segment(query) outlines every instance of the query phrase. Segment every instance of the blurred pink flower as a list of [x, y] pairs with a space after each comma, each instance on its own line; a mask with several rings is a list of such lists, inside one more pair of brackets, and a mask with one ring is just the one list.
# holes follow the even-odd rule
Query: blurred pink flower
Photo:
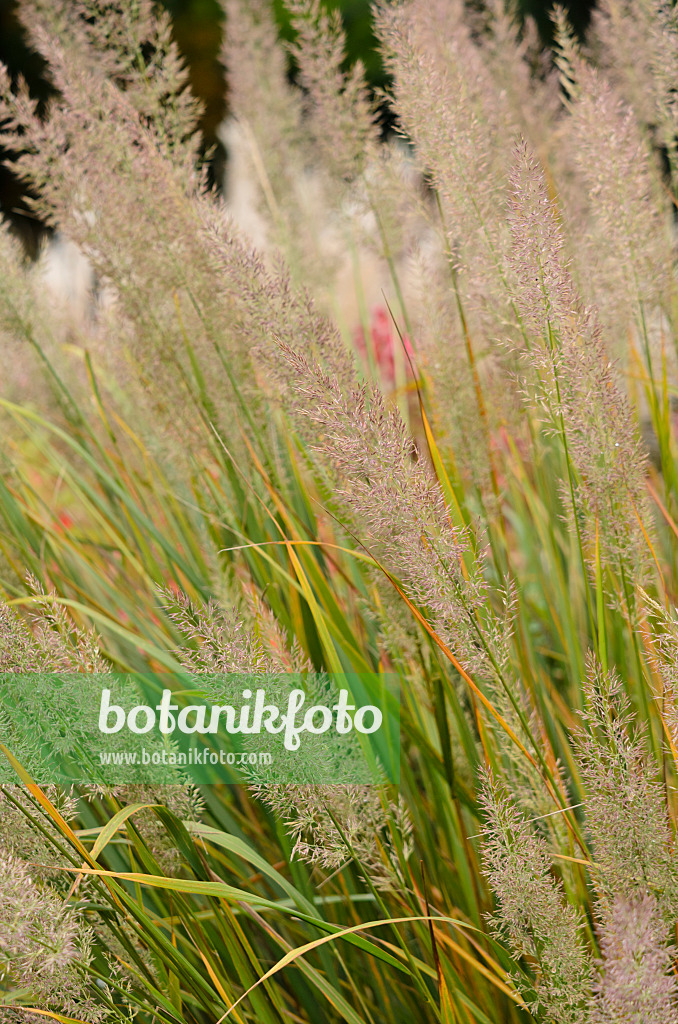
[[[396, 330], [389, 312], [384, 306], [374, 306], [371, 311], [369, 330], [370, 343], [373, 356], [383, 382], [391, 385], [395, 384], [395, 347], [403, 345], [408, 356], [413, 357], [414, 353], [408, 336], [403, 334], [402, 341]], [[364, 331], [362, 325], [358, 325], [354, 332], [354, 342], [359, 353], [366, 359], [368, 350], [366, 344]], [[408, 360], [406, 360], [406, 374], [411, 377], [412, 371]]]
[[58, 513], [58, 517], [59, 525], [58, 529], [62, 529], [66, 531], [70, 530], [74, 526], [74, 521], [68, 512], [62, 510], [62, 511]]

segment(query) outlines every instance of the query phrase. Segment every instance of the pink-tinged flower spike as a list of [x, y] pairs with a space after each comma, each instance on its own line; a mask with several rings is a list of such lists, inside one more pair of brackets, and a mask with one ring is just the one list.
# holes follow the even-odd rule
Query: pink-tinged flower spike
[[[89, 997], [81, 968], [91, 960], [91, 932], [78, 912], [70, 910], [56, 892], [45, 885], [39, 885], [34, 882], [25, 863], [0, 849], [0, 963], [17, 987], [26, 989], [37, 1008], [89, 1019], [94, 1024], [104, 1018], [104, 1011]], [[25, 1019], [38, 1021], [39, 1017], [26, 1015]]]
[[508, 942], [515, 957], [527, 956], [536, 966], [534, 982], [531, 986], [523, 972], [514, 979], [533, 1012], [543, 1011], [546, 1019], [562, 1024], [581, 1024], [590, 995], [591, 972], [580, 934], [583, 923], [574, 907], [567, 903], [562, 887], [551, 874], [551, 860], [545, 840], [536, 834], [529, 822], [518, 810], [512, 799], [489, 772], [485, 777], [481, 801], [486, 817], [483, 869], [496, 899], [496, 911], [492, 920], [499, 937]]
[[287, 4], [297, 36], [291, 50], [299, 66], [300, 81], [308, 96], [311, 131], [330, 172], [339, 179], [349, 180], [360, 174], [380, 143], [376, 111], [369, 95], [362, 64], [358, 61], [347, 74], [343, 69], [346, 56], [344, 35], [339, 11], [328, 12], [320, 0], [290, 0]]
[[189, 167], [197, 161], [200, 139], [196, 129], [202, 108], [189, 89], [188, 71], [172, 35], [172, 22], [167, 12], [159, 11], [153, 0], [108, 0], [103, 4], [98, 0], [20, 0], [19, 13], [31, 41], [40, 49], [45, 44], [43, 29], [90, 64], [93, 74], [105, 77], [124, 93], [145, 126], [152, 127], [165, 154], [179, 166]]
[[437, 479], [428, 463], [417, 457], [414, 443], [396, 409], [387, 409], [382, 393], [372, 384], [343, 387], [337, 377], [326, 372], [318, 361], [289, 346], [281, 345], [280, 351], [295, 424], [331, 483], [333, 499], [343, 520], [348, 520], [357, 537], [388, 571], [401, 581], [409, 597], [432, 614], [432, 622], [440, 635], [468, 669], [493, 677], [497, 667], [504, 665], [512, 624], [510, 619], [500, 619], [491, 608], [479, 558], [463, 572], [462, 559], [471, 546], [467, 532], [452, 525]]
[[667, 819], [664, 793], [657, 776], [655, 763], [645, 754], [641, 736], [632, 732], [630, 705], [617, 675], [603, 671], [590, 655], [587, 668], [585, 727], [578, 736], [576, 759], [586, 795], [586, 828], [594, 864], [592, 871], [602, 902], [618, 897], [632, 901], [648, 892], [654, 893], [659, 911], [668, 927], [678, 916], [678, 869]]
[[613, 902], [600, 929], [600, 942], [603, 958], [600, 977], [594, 985], [595, 995], [589, 1018], [591, 1024], [678, 1024], [678, 994], [672, 962], [677, 950], [666, 944], [666, 930], [653, 897], [647, 895], [631, 900], [620, 897]]
[[601, 0], [593, 19], [591, 38], [593, 48], [601, 68], [627, 102], [631, 104], [639, 120], [652, 134], [658, 145], [666, 148], [675, 184], [678, 171], [678, 102], [675, 85], [678, 56], [678, 13], [670, 0]]
[[402, 128], [412, 142], [418, 166], [435, 188], [437, 219], [446, 237], [446, 247], [458, 277], [458, 286], [473, 334], [495, 336], [509, 318], [510, 298], [503, 264], [511, 240], [502, 208], [502, 193], [510, 162], [511, 143], [521, 128], [504, 84], [493, 81], [490, 59], [479, 39], [492, 31], [475, 33], [462, 0], [409, 0], [395, 5], [384, 0], [376, 6], [376, 27], [387, 67], [393, 77], [393, 105]]
[[519, 286], [514, 300], [527, 332], [530, 348], [524, 355], [524, 382], [529, 402], [541, 413], [546, 430], [560, 437], [565, 451], [568, 477], [563, 484], [563, 497], [573, 525], [583, 524], [584, 556], [590, 567], [594, 564], [596, 536], [602, 563], [628, 582], [641, 582], [645, 577], [650, 557], [647, 536], [650, 526], [644, 482], [645, 459], [631, 411], [605, 349], [596, 309], [583, 305], [570, 274], [561, 229], [538, 162], [524, 142], [519, 144], [510, 181], [509, 213], [513, 238], [511, 261]]
[[[665, 200], [658, 167], [632, 109], [623, 102], [596, 70], [580, 62], [576, 69], [576, 89], [568, 131], [570, 153], [589, 203], [591, 221], [581, 243], [586, 255], [583, 270], [595, 268], [595, 273], [589, 274], [605, 322], [624, 339], [632, 325], [645, 359], [649, 358], [649, 327], [670, 303], [672, 248], [669, 238], [670, 214]], [[661, 364], [658, 360], [654, 376], [661, 377]]]

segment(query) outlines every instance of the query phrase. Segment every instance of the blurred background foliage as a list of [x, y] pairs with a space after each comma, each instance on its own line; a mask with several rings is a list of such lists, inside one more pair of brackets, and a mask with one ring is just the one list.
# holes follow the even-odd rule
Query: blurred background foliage
[[[224, 72], [219, 61], [223, 14], [219, 0], [162, 0], [173, 18], [176, 40], [188, 64], [192, 88], [204, 107], [202, 126], [206, 149], [212, 151], [213, 181], [218, 184], [222, 181], [226, 155], [217, 137], [217, 130], [228, 109]], [[27, 81], [33, 95], [45, 100], [50, 93], [42, 62], [27, 46], [17, 18], [15, 0], [0, 0], [0, 59], [14, 75], [22, 75]], [[341, 11], [347, 35], [349, 64], [360, 58], [365, 66], [370, 84], [376, 89], [386, 85], [386, 76], [377, 51], [370, 10], [370, 0], [325, 0], [327, 6]], [[35, 252], [45, 229], [26, 206], [23, 188], [4, 163], [0, 168], [0, 209], [20, 233], [29, 250]], [[546, 0], [513, 0], [521, 17], [533, 17], [544, 41], [548, 45], [552, 39], [551, 3]], [[580, 35], [584, 36], [595, 0], [570, 0], [564, 4], [571, 24]], [[282, 37], [291, 38], [290, 24], [281, 0], [273, 0]]]

